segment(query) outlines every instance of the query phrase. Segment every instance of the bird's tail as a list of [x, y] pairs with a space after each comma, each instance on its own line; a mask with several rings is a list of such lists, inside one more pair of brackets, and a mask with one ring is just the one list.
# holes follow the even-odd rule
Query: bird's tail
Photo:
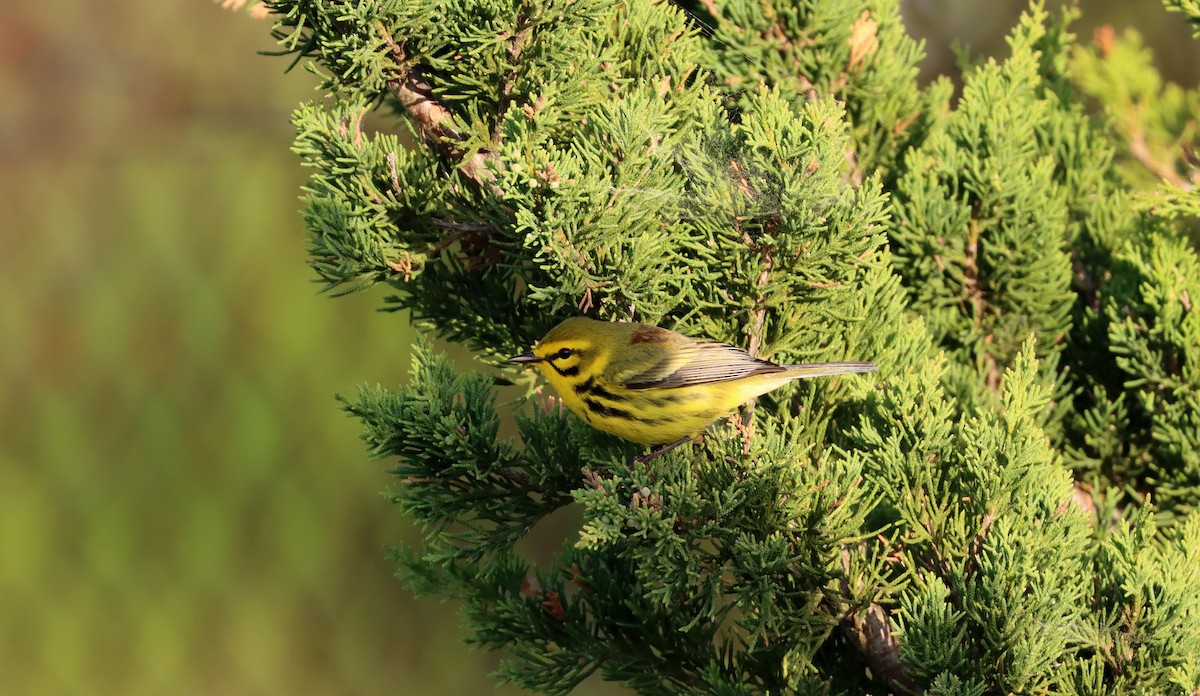
[[795, 379], [854, 373], [863, 373], [875, 371], [878, 366], [872, 362], [829, 362], [825, 363], [805, 364], [796, 364], [783, 366], [787, 372], [787, 377]]

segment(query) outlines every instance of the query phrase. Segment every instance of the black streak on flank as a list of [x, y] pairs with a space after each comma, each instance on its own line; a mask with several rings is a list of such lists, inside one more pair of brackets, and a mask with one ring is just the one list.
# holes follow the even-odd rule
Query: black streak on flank
[[629, 420], [636, 420], [632, 413], [626, 410], [607, 406], [593, 399], [587, 398], [584, 401], [585, 406], [594, 413], [601, 416]]
[[603, 387], [596, 385], [594, 377], [590, 377], [582, 382], [573, 386], [573, 390], [578, 394], [591, 394], [598, 398], [604, 399], [614, 402], [622, 402], [627, 400], [627, 397], [611, 393]]
[[590, 392], [597, 397], [609, 400], [610, 401], [619, 402], [626, 401], [627, 397], [614, 394], [608, 391], [602, 387], [597, 385], [591, 387]]
[[676, 404], [678, 400], [674, 395], [666, 395], [664, 396], [650, 398], [650, 404], [657, 408], [662, 408], [667, 406]]

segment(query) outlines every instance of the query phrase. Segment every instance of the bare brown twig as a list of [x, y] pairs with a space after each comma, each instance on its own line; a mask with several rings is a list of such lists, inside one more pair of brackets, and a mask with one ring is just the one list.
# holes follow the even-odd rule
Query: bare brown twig
[[1129, 151], [1133, 157], [1156, 176], [1175, 187], [1182, 189], [1190, 189], [1190, 182], [1177, 171], [1173, 163], [1160, 161], [1151, 152], [1144, 132], [1135, 113], [1129, 116]]
[[511, 106], [512, 94], [518, 73], [518, 67], [522, 50], [531, 33], [532, 25], [528, 16], [528, 5], [523, 3], [519, 12], [517, 22], [518, 30], [510, 39], [509, 48], [510, 68], [506, 75], [497, 112], [497, 116], [492, 135], [493, 146], [498, 148], [501, 137], [501, 125], [504, 119], [504, 115]]

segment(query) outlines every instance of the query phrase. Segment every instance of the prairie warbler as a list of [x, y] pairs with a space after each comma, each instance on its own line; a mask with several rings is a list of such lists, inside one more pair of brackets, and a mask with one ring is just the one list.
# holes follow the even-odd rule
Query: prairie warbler
[[876, 370], [872, 362], [834, 362], [814, 364], [780, 365], [754, 357], [743, 350], [723, 343], [696, 340], [666, 329], [635, 323], [611, 323], [577, 316], [562, 322], [548, 332], [531, 352], [508, 359], [510, 363], [536, 364], [564, 403], [593, 427], [633, 442], [649, 445], [666, 445], [640, 459], [651, 458], [700, 435], [709, 424], [747, 401], [795, 379]]

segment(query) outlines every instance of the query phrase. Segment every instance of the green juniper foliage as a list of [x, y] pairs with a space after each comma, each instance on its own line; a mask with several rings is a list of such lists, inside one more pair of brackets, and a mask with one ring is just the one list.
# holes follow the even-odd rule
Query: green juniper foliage
[[[469, 347], [489, 362], [527, 350], [550, 326], [573, 314], [650, 323], [729, 343], [782, 362], [875, 359], [878, 374], [796, 382], [712, 428], [704, 442], [634, 466], [638, 448], [588, 428], [544, 393], [522, 403], [514, 437], [501, 437], [495, 371], [463, 373], [425, 343], [417, 347], [410, 386], [365, 388], [343, 403], [363, 424], [371, 453], [395, 466], [392, 499], [426, 531], [423, 545], [395, 551], [410, 588], [459, 599], [474, 643], [504, 651], [500, 677], [534, 691], [563, 694], [593, 673], [645, 693], [1191, 693], [1200, 685], [1200, 262], [1188, 236], [1200, 212], [1194, 123], [1183, 116], [1195, 95], [1152, 79], [1122, 79], [1150, 64], [1135, 38], [1087, 49], [1037, 3], [1010, 33], [1008, 54], [967, 68], [959, 95], [947, 78], [922, 89], [915, 80], [923, 49], [904, 33], [896, 1], [433, 0], [352, 2], [271, 0], [281, 47], [320, 74], [329, 97], [296, 110], [296, 151], [311, 170], [304, 211], [313, 271], [333, 294], [389, 285], [386, 309], [407, 310], [420, 328]], [[537, 567], [517, 547], [537, 523], [564, 506], [583, 518], [550, 562]], [[1172, 4], [1195, 20], [1195, 3]]]
[[1183, 13], [1193, 28], [1193, 35], [1200, 38], [1200, 3], [1195, 0], [1165, 0], [1165, 4], [1168, 10]]

